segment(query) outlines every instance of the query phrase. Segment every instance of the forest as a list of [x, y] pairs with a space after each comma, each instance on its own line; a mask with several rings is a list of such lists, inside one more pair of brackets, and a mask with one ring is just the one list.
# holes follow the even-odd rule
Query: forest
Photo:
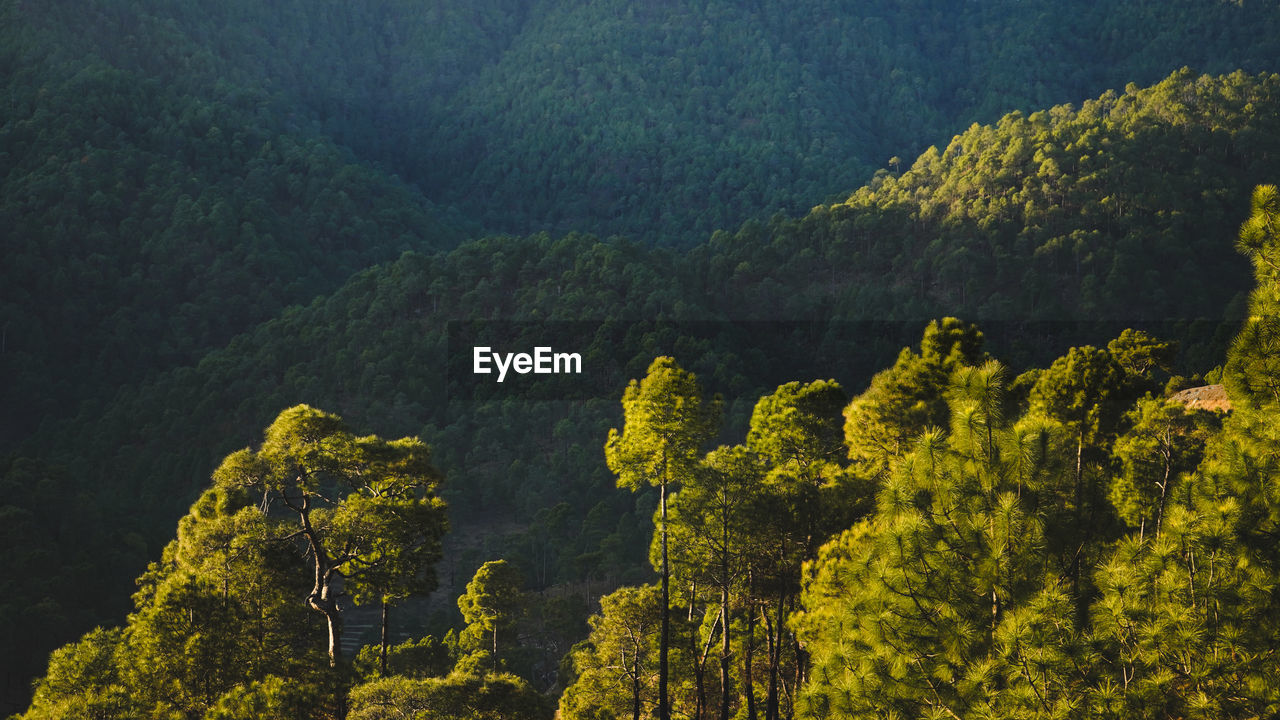
[[[1069, 8], [1047, 1], [577, 3], [555, 0], [196, 3], [185, 0], [0, 1], [0, 239], [0, 533], [10, 581], [0, 599], [0, 714], [16, 718], [449, 717], [464, 718], [1191, 717], [1275, 715], [1270, 402], [1280, 123], [1280, 10], [1263, 3], [1189, 0]], [[580, 352], [583, 375], [479, 379], [469, 370], [472, 346]], [[1179, 392], [1206, 386], [1226, 413], [1193, 409]]]
[[[1047, 366], [1015, 374], [988, 353], [979, 327], [950, 317], [932, 323], [852, 400], [836, 381], [787, 382], [755, 402], [744, 438], [708, 450], [723, 434], [725, 403], [670, 357], [659, 357], [621, 393], [622, 417], [602, 445], [617, 487], [634, 492], [659, 488], [649, 554], [657, 581], [624, 585], [601, 597], [586, 639], [574, 644], [561, 665], [558, 717], [1189, 717], [1264, 717], [1280, 709], [1274, 678], [1276, 637], [1275, 475], [1280, 289], [1280, 189], [1258, 186], [1237, 246], [1255, 265], [1256, 289], [1223, 365], [1201, 380], [1170, 375], [1178, 346], [1129, 328], [1102, 347], [1075, 346]], [[301, 404], [278, 414], [258, 444], [226, 455], [163, 553], [140, 578], [126, 626], [95, 630], [54, 653], [25, 718], [160, 717], [551, 718], [554, 704], [519, 673], [531, 666], [529, 638], [545, 639], [561, 620], [506, 559], [483, 562], [457, 599], [463, 630], [391, 644], [386, 635], [392, 606], [434, 587], [447, 521], [430, 450], [420, 439], [357, 435], [337, 416]], [[343, 658], [343, 597], [381, 607], [381, 641]], [[1225, 389], [1227, 409], [1198, 407], [1170, 391], [1206, 379]]]

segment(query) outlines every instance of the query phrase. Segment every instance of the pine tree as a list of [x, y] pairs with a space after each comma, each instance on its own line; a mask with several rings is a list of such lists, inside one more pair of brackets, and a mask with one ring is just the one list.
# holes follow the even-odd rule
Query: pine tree
[[1114, 523], [1110, 515], [1111, 507], [1105, 500], [1107, 481], [1107, 448], [1117, 432], [1120, 420], [1127, 407], [1127, 375], [1106, 350], [1085, 346], [1072, 348], [1038, 376], [1030, 394], [1031, 411], [1063, 425], [1073, 442], [1074, 460], [1069, 485], [1059, 487], [1061, 495], [1052, 501], [1047, 497], [1043, 509], [1051, 526], [1054, 548], [1072, 582], [1072, 592], [1082, 612], [1087, 603], [1089, 568], [1097, 561], [1103, 541], [1110, 537], [1108, 530]]
[[728, 718], [732, 704], [731, 659], [733, 610], [744, 591], [750, 546], [747, 536], [751, 523], [747, 515], [753, 493], [759, 489], [763, 476], [763, 464], [759, 457], [740, 446], [719, 448], [707, 455], [701, 471], [673, 495], [669, 515], [673, 574], [683, 586], [703, 589], [713, 594], [708, 603], [717, 609], [704, 638], [700, 634], [706, 623], [699, 622], [691, 628], [697, 635], [693, 644], [699, 649], [693, 658], [698, 708], [706, 706], [702, 656], [709, 652], [717, 635], [720, 639], [720, 696], [718, 702], [721, 719]]
[[1273, 645], [1262, 621], [1276, 579], [1258, 566], [1246, 563], [1236, 534], [1238, 507], [1234, 500], [1217, 501], [1205, 498], [1189, 509], [1180, 504], [1171, 505], [1159, 536], [1129, 535], [1097, 573], [1096, 581], [1101, 595], [1092, 608], [1092, 641], [1102, 655], [1101, 678], [1091, 696], [1097, 716], [1123, 718], [1249, 718], [1271, 716], [1280, 708], [1280, 699], [1268, 677], [1274, 672]]
[[488, 654], [492, 669], [496, 674], [501, 666], [499, 651], [499, 637], [503, 635], [505, 643], [514, 644], [514, 638], [506, 637], [514, 631], [516, 622], [524, 610], [527, 598], [523, 590], [523, 580], [518, 569], [504, 560], [488, 561], [477, 569], [464, 594], [458, 598], [458, 606], [467, 625], [459, 638], [462, 648], [473, 653]]
[[845, 436], [850, 458], [863, 466], [861, 472], [867, 475], [881, 474], [887, 471], [889, 459], [905, 452], [911, 441], [928, 427], [946, 425], [948, 412], [944, 398], [951, 373], [959, 364], [979, 364], [985, 356], [982, 350], [983, 334], [974, 326], [950, 317], [928, 323], [921, 338], [919, 353], [903, 347], [893, 367], [875, 374], [866, 392], [853, 399], [845, 411]]
[[792, 381], [760, 399], [753, 410], [746, 447], [761, 459], [765, 471], [758, 491], [752, 495], [750, 531], [757, 552], [749, 570], [756, 582], [769, 656], [764, 716], [770, 720], [786, 715], [781, 704], [802, 685], [808, 662], [801, 644], [796, 639], [787, 621], [799, 592], [797, 581], [803, 563], [813, 558], [822, 543], [866, 513], [872, 493], [870, 482], [861, 480], [843, 461], [840, 407], [845, 405], [845, 393], [835, 381], [816, 381], [806, 384]]
[[[1205, 445], [1212, 433], [1220, 427], [1220, 423], [1211, 413], [1191, 410], [1176, 402], [1148, 397], [1139, 401], [1127, 418], [1128, 430], [1115, 441], [1113, 453], [1121, 466], [1120, 472], [1113, 478], [1108, 495], [1120, 518], [1141, 537], [1149, 532], [1159, 535], [1166, 507], [1178, 486], [1185, 485], [1183, 476], [1196, 469], [1203, 457]], [[1190, 505], [1191, 493], [1188, 487], [1187, 492], [1181, 493], [1186, 505]]]
[[952, 416], [949, 435], [935, 429], [921, 434], [910, 453], [897, 462], [878, 500], [876, 514], [825, 546], [805, 572], [803, 612], [796, 616], [797, 629], [813, 656], [812, 678], [802, 697], [802, 715], [813, 718], [860, 716], [903, 717], [1066, 716], [1075, 705], [1070, 684], [1056, 671], [1063, 661], [1054, 650], [1074, 644], [1071, 606], [1047, 570], [1042, 526], [1030, 507], [1044, 467], [1053, 463], [1041, 451], [1055, 445], [1043, 436], [1050, 430], [1040, 424], [1018, 429], [1001, 417], [1003, 370], [992, 362], [980, 368], [958, 368], [948, 398]]
[[[267, 429], [260, 450], [245, 449], [228, 456], [214, 474], [215, 487], [250, 492], [264, 514], [276, 506], [294, 520], [271, 522], [277, 540], [297, 544], [309, 561], [312, 583], [305, 595], [307, 606], [326, 618], [329, 664], [336, 667], [341, 661], [342, 612], [337, 595], [340, 582], [347, 582], [358, 593], [393, 592], [397, 585], [433, 586], [432, 567], [440, 553], [440, 540], [446, 529], [443, 502], [433, 494], [440, 477], [431, 465], [429, 449], [416, 437], [389, 441], [373, 436], [358, 437], [349, 432], [339, 417], [302, 405], [283, 411]], [[424, 573], [428, 579], [416, 583], [410, 578]]]
[[680, 368], [671, 357], [659, 357], [653, 361], [644, 380], [630, 382], [623, 395], [624, 425], [623, 431], [611, 430], [605, 446], [606, 460], [611, 471], [617, 475], [619, 487], [635, 490], [652, 485], [659, 487], [658, 531], [660, 544], [659, 563], [662, 617], [659, 654], [658, 715], [660, 720], [671, 720], [668, 687], [668, 661], [670, 642], [670, 577], [667, 518], [668, 493], [672, 485], [693, 477], [698, 471], [701, 447], [714, 435], [719, 421], [719, 401], [704, 401], [694, 376]]
[[630, 717], [634, 720], [652, 716], [659, 704], [657, 689], [659, 638], [662, 623], [659, 588], [653, 584], [639, 587], [625, 587], [601, 598], [601, 612], [589, 619], [591, 630], [589, 637], [573, 649], [569, 658], [573, 675], [560, 700], [560, 715], [568, 720], [583, 720], [600, 717]]
[[1254, 190], [1251, 215], [1241, 228], [1238, 248], [1253, 261], [1257, 283], [1250, 299], [1250, 314], [1234, 341], [1223, 371], [1223, 381], [1233, 408], [1221, 437], [1210, 449], [1212, 474], [1230, 487], [1229, 492], [1241, 501], [1241, 526], [1252, 549], [1275, 571], [1280, 571], [1280, 547], [1274, 540], [1280, 532], [1280, 459], [1275, 451], [1280, 444], [1280, 366], [1280, 189], [1267, 184]]

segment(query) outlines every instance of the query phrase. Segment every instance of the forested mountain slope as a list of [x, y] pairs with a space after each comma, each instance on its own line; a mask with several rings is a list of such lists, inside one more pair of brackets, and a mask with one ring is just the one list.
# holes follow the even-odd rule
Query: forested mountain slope
[[[988, 717], [1254, 718], [1274, 715], [1280, 700], [1271, 678], [1277, 636], [1275, 518], [1277, 233], [1280, 192], [1259, 185], [1237, 246], [1254, 261], [1257, 284], [1223, 369], [1214, 373], [1232, 406], [1230, 414], [1188, 407], [1163, 393], [1176, 346], [1130, 328], [1101, 346], [1073, 346], [1050, 364], [1016, 375], [988, 353], [983, 331], [954, 317], [934, 322], [851, 402], [837, 381], [788, 382], [755, 402], [747, 430], [713, 450], [723, 403], [669, 355], [655, 358], [642, 379], [629, 382], [605, 445], [606, 462], [621, 489], [664, 493], [661, 515], [654, 514], [651, 561], [662, 582], [623, 587], [602, 597], [585, 640], [574, 645], [560, 666], [558, 717], [816, 718], [883, 713]], [[348, 665], [337, 640], [354, 609], [324, 603], [334, 581], [322, 568], [340, 562], [353, 598], [381, 594], [384, 608], [435, 584], [436, 574], [417, 575], [438, 553], [442, 525], [430, 452], [417, 438], [356, 437], [338, 417], [301, 404], [280, 412], [255, 445], [226, 456], [157, 561], [139, 577], [134, 611], [120, 627], [94, 630], [54, 653], [25, 718], [301, 717], [377, 719], [412, 716], [546, 720], [552, 700], [531, 682], [530, 651], [562, 649], [569, 594], [526, 594], [531, 575], [502, 559], [481, 564], [457, 600], [466, 628], [389, 647], [369, 645]]]
[[1137, 2], [1075, 4], [1010, 0], [996, 2], [803, 0], [793, 3], [700, 1], [637, 3], [609, 2], [534, 2], [526, 25], [508, 48], [453, 97], [427, 137], [438, 173], [426, 186], [505, 231], [522, 232], [541, 228], [627, 234], [661, 244], [700, 242], [708, 233], [780, 211], [800, 213], [843, 187], [854, 187], [893, 156], [907, 157], [976, 121], [991, 122], [1013, 109], [1033, 110], [1082, 99], [1130, 82], [1150, 85], [1184, 64], [1206, 72], [1273, 70], [1277, 47], [1265, 28], [1280, 28], [1280, 13], [1261, 4], [1192, 1], [1154, 5]]
[[[104, 454], [141, 443], [218, 455], [219, 450], [179, 439], [182, 433], [249, 426], [294, 397], [337, 407], [385, 432], [415, 430], [424, 419], [444, 432], [450, 419], [473, 424], [476, 407], [448, 407], [445, 394], [451, 384], [508, 408], [557, 395], [469, 381], [468, 332], [518, 345], [564, 338], [585, 343], [586, 363], [620, 378], [638, 371], [655, 349], [677, 353], [682, 333], [690, 336], [686, 361], [738, 395], [782, 374], [820, 347], [833, 358], [866, 340], [849, 335], [844, 323], [883, 320], [915, 324], [946, 310], [995, 323], [1164, 323], [1196, 349], [1214, 341], [1203, 329], [1241, 312], [1249, 268], [1232, 249], [1233, 224], [1247, 208], [1248, 189], [1275, 171], [1280, 158], [1280, 76], [1198, 77], [1181, 72], [1152, 88], [1110, 93], [1077, 109], [1063, 107], [973, 128], [953, 140], [944, 151], [929, 150], [901, 175], [884, 175], [839, 204], [817, 208], [805, 217], [747, 224], [684, 253], [627, 241], [599, 241], [584, 235], [485, 238], [433, 256], [414, 254], [358, 274], [336, 294], [291, 310], [195, 364], [121, 395], [94, 442]], [[171, 488], [172, 474], [130, 471], [128, 477]], [[471, 443], [441, 442], [440, 456], [447, 459]], [[235, 420], [226, 411], [255, 406], [254, 415]], [[129, 450], [137, 461], [163, 456]], [[715, 343], [691, 338], [724, 332]], [[1213, 354], [1188, 358], [1201, 365]], [[896, 353], [897, 339], [881, 348]]]
[[[163, 28], [135, 27], [136, 35], [162, 46], [143, 54], [154, 66], [123, 59], [72, 54], [58, 40], [86, 23], [103, 32], [113, 28], [104, 8], [6, 3], [0, 52], [7, 105], [0, 133], [0, 219], [6, 237], [0, 313], [4, 327], [4, 390], [14, 403], [0, 420], [1, 438], [36, 427], [43, 419], [64, 415], [82, 401], [105, 401], [118, 385], [188, 362], [286, 307], [332, 290], [355, 269], [410, 249], [427, 250], [456, 243], [459, 231], [447, 228], [429, 202], [403, 183], [364, 164], [315, 129], [290, 121], [290, 111], [258, 88], [225, 83], [216, 71], [180, 73], [184, 65], [202, 68], [206, 59]], [[69, 22], [55, 31], [26, 18], [47, 13]]]
[[[1191, 0], [1063, 6], [1052, 2], [576, 2], [545, 0], [200, 3], [193, 0], [0, 0], [0, 392], [0, 456], [11, 537], [25, 539], [2, 642], [31, 651], [5, 668], [4, 693], [19, 698], [56, 634], [122, 612], [132, 578], [221, 455], [285, 406], [308, 400], [387, 433], [423, 432], [456, 479], [445, 487], [460, 518], [483, 506], [538, 521], [494, 543], [543, 584], [566, 578], [619, 578], [642, 567], [647, 504], [613, 493], [598, 451], [618, 380], [636, 376], [656, 353], [674, 353], [739, 402], [729, 415], [744, 423], [752, 394], [843, 359], [854, 387], [936, 315], [1051, 321], [1209, 319], [1171, 330], [1189, 339], [1187, 368], [1212, 366], [1224, 339], [1213, 326], [1244, 286], [1245, 265], [1227, 248], [1250, 186], [1276, 176], [1275, 78], [1200, 80], [1185, 72], [1153, 90], [1117, 92], [1080, 107], [1030, 111], [1161, 78], [1182, 65], [1213, 72], [1274, 70], [1280, 11], [1271, 4]], [[440, 375], [461, 341], [480, 335], [528, 345], [546, 337], [545, 320], [574, 321], [554, 331], [599, 363], [589, 391], [542, 382], [528, 398]], [[1025, 111], [905, 162], [928, 144], [1014, 108]], [[1010, 330], [1029, 356], [1050, 351], [1051, 340]], [[909, 321], [873, 331], [846, 323], [873, 318]], [[866, 187], [837, 202], [883, 165]], [[1107, 333], [1074, 327], [1097, 342]]]
[[1210, 71], [1271, 69], [1279, 12], [1271, 6], [1193, 0], [1157, 6], [1134, 2], [1080, 8], [1051, 3], [858, 2], [625, 4], [500, 0], [472, 3], [273, 3], [154, 0], [37, 3], [5, 0], [1, 50], [7, 99], [0, 166], [5, 220], [13, 241], [5, 271], [5, 361], [22, 402], [24, 421], [5, 418], [0, 433], [31, 425], [27, 418], [64, 414], [80, 401], [102, 402], [115, 384], [188, 361], [284, 307], [330, 290], [349, 273], [402, 252], [451, 245], [480, 226], [520, 235], [544, 229], [627, 235], [647, 243], [690, 245], [718, 229], [784, 210], [792, 215], [863, 181], [871, 171], [977, 120], [1082, 98], [1131, 81], [1152, 82], [1182, 64]]
[[[711, 231], [784, 210], [794, 214], [864, 180], [872, 169], [978, 119], [1080, 98], [1132, 81], [1152, 81], [1183, 64], [1204, 70], [1269, 69], [1278, 15], [1270, 6], [1199, 1], [1066, 8], [1057, 3], [855, 3], [811, 0], [786, 5], [684, 2], [655, 5], [499, 0], [477, 3], [218, 3], [151, 0], [35, 3], [6, 0], [1, 50], [7, 99], [0, 171], [4, 220], [13, 240], [5, 276], [6, 363], [19, 378], [22, 406], [40, 418], [101, 394], [95, 389], [187, 361], [291, 302], [305, 302], [350, 273], [402, 251], [454, 244], [460, 227], [628, 235], [656, 245], [702, 241]], [[460, 208], [443, 222], [431, 203]], [[415, 183], [409, 187], [371, 163]]]
[[[1045, 362], [1072, 343], [1104, 343], [1126, 326], [1145, 326], [1184, 342], [1183, 369], [1200, 372], [1213, 367], [1239, 315], [1249, 272], [1231, 245], [1252, 184], [1276, 173], [1280, 132], [1280, 76], [1197, 77], [1184, 71], [1149, 89], [1110, 93], [1077, 109], [1062, 107], [973, 128], [899, 172], [882, 174], [843, 203], [818, 208], [802, 218], [752, 222], [685, 252], [581, 235], [485, 238], [431, 255], [413, 253], [358, 274], [334, 294], [286, 312], [193, 364], [121, 391], [109, 408], [48, 429], [28, 449], [69, 464], [106, 514], [127, 513], [127, 526], [156, 543], [223, 454], [244, 443], [282, 407], [299, 402], [328, 407], [382, 434], [418, 433], [435, 448], [456, 525], [506, 518], [522, 520], [512, 535], [490, 537], [480, 555], [508, 557], [539, 587], [562, 580], [633, 580], [642, 563], [651, 496], [635, 500], [614, 490], [598, 447], [616, 416], [616, 390], [658, 354], [671, 353], [731, 399], [752, 398], [790, 377], [833, 374], [855, 389], [916, 336], [929, 316], [955, 313], [982, 320], [991, 345], [1012, 362]], [[470, 376], [471, 346], [482, 342], [510, 352], [547, 344], [583, 354], [587, 377], [511, 377], [502, 385]], [[730, 405], [728, 414], [740, 429], [750, 406]]]

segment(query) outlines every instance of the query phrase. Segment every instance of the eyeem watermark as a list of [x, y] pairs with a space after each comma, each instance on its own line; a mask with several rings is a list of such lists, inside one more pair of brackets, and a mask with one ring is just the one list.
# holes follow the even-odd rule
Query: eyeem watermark
[[503, 353], [493, 352], [489, 346], [475, 346], [473, 350], [473, 374], [492, 374], [495, 367], [497, 372], [497, 382], [502, 383], [510, 369], [519, 374], [582, 374], [582, 361], [580, 353], [563, 353], [553, 352], [552, 348], [540, 346], [534, 348], [533, 353]]

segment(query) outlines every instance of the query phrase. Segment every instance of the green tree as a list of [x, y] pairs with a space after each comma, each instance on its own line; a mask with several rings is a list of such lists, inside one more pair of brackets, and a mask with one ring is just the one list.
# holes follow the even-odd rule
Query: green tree
[[814, 661], [801, 701], [802, 716], [815, 718], [861, 716], [930, 717], [1068, 716], [1076, 702], [1071, 686], [1046, 670], [1067, 663], [1055, 650], [1073, 645], [1070, 604], [1046, 573], [1043, 528], [1029, 504], [1047, 461], [1043, 426], [1016, 427], [1000, 416], [1003, 369], [991, 362], [984, 367], [959, 369], [948, 400], [953, 415], [949, 435], [935, 429], [920, 436], [913, 450], [899, 461], [879, 497], [875, 514], [824, 547], [804, 578], [804, 610], [793, 619]]
[[514, 632], [516, 621], [524, 610], [527, 599], [523, 589], [523, 579], [518, 569], [504, 560], [487, 561], [478, 569], [457, 602], [459, 608], [467, 625], [459, 638], [462, 649], [472, 652], [489, 653], [493, 672], [497, 672], [501, 664], [499, 649], [499, 636], [506, 637]]
[[951, 372], [960, 364], [978, 364], [985, 356], [982, 350], [983, 336], [976, 326], [949, 317], [930, 322], [925, 328], [918, 352], [903, 348], [893, 366], [874, 375], [867, 390], [852, 400], [844, 412], [844, 432], [850, 458], [863, 465], [865, 474], [882, 474], [888, 471], [889, 459], [901, 454], [914, 438], [930, 426], [946, 426], [947, 408], [944, 398]]
[[[1157, 536], [1160, 532], [1167, 502], [1172, 497], [1175, 486], [1183, 483], [1183, 477], [1199, 465], [1209, 438], [1220, 426], [1211, 413], [1191, 410], [1176, 402], [1148, 397], [1139, 401], [1128, 417], [1129, 429], [1115, 441], [1113, 452], [1121, 465], [1121, 470], [1113, 479], [1108, 495], [1120, 519], [1143, 536], [1148, 525]], [[1189, 491], [1186, 496], [1188, 506], [1192, 497]]]
[[659, 638], [662, 624], [659, 587], [651, 584], [639, 587], [623, 587], [600, 599], [601, 611], [589, 619], [591, 631], [587, 639], [573, 648], [569, 658], [572, 677], [560, 699], [560, 714], [568, 720], [610, 717], [618, 718], [630, 716], [634, 720], [654, 714], [659, 704], [657, 689]]
[[[720, 685], [719, 714], [722, 719], [729, 717], [732, 691], [731, 677], [733, 608], [745, 589], [750, 547], [746, 536], [752, 524], [746, 513], [763, 477], [764, 467], [759, 457], [742, 446], [720, 447], [706, 456], [702, 471], [688, 481], [672, 499], [670, 521], [676, 573], [684, 583], [715, 590], [719, 608], [705, 642], [694, 644], [710, 646], [718, 631], [720, 639]], [[695, 656], [696, 690], [699, 708], [705, 707], [702, 665]], [[691, 629], [696, 632], [703, 628], [700, 622]]]
[[203, 715], [203, 720], [240, 720], [251, 717], [257, 720], [299, 720], [313, 716], [321, 701], [313, 686], [290, 679], [270, 675], [243, 685], [238, 685], [227, 692]]
[[653, 485], [659, 488], [658, 530], [660, 542], [660, 576], [662, 619], [659, 655], [658, 717], [662, 720], [671, 720], [668, 692], [668, 659], [670, 639], [669, 583], [670, 573], [667, 531], [667, 498], [670, 485], [692, 478], [698, 471], [701, 447], [714, 435], [719, 421], [720, 401], [706, 401], [693, 375], [683, 370], [669, 357], [658, 357], [649, 367], [646, 377], [640, 381], [632, 380], [623, 394], [624, 427], [622, 431], [611, 429], [605, 447], [606, 462], [617, 478], [618, 486], [634, 490]]
[[34, 696], [30, 708], [22, 717], [26, 720], [52, 720], [63, 718], [70, 720], [121, 720], [137, 716], [141, 709], [130, 695], [119, 674], [120, 655], [123, 651], [123, 631], [119, 629], [106, 630], [98, 627], [78, 641], [52, 652], [45, 676], [36, 683]]
[[[359, 593], [389, 592], [393, 582], [402, 587], [408, 575], [426, 574], [440, 554], [440, 539], [446, 528], [443, 502], [434, 495], [439, 476], [431, 465], [429, 449], [415, 437], [389, 441], [373, 436], [353, 436], [338, 417], [301, 404], [282, 412], [266, 430], [264, 442], [258, 450], [243, 449], [227, 457], [213, 475], [216, 487], [246, 491], [259, 499], [262, 513], [277, 505], [295, 521], [292, 529], [284, 519], [274, 523], [278, 540], [297, 543], [307, 556], [313, 582], [306, 596], [307, 606], [324, 617], [328, 630], [328, 654], [331, 667], [341, 662], [342, 613], [336, 598], [340, 581]], [[417, 587], [430, 587], [431, 581], [418, 581]]]
[[1250, 298], [1249, 315], [1234, 341], [1223, 370], [1223, 382], [1233, 407], [1219, 440], [1210, 446], [1210, 474], [1241, 502], [1241, 529], [1258, 558], [1269, 564], [1273, 571], [1280, 571], [1280, 550], [1274, 540], [1280, 529], [1280, 462], [1274, 449], [1280, 446], [1280, 425], [1274, 419], [1280, 415], [1280, 190], [1270, 184], [1257, 187], [1252, 198], [1252, 213], [1240, 230], [1238, 248], [1252, 260], [1257, 284]]
[[447, 675], [454, 664], [450, 646], [431, 635], [415, 640], [411, 639], [389, 648], [384, 653], [381, 646], [367, 645], [360, 650], [353, 662], [353, 667], [359, 676], [368, 680], [394, 675], [419, 679]]
[[111, 666], [98, 668], [103, 679], [112, 679], [128, 699], [131, 715], [150, 717], [200, 717], [210, 710], [228, 693], [272, 674], [292, 676], [300, 687], [313, 685], [315, 679], [310, 670], [320, 652], [307, 650], [314, 637], [307, 610], [297, 603], [297, 596], [306, 584], [306, 567], [276, 541], [269, 519], [249, 503], [244, 493], [216, 488], [206, 491], [179, 522], [178, 537], [166, 546], [162, 555], [138, 580], [139, 590], [134, 596], [136, 609], [121, 632], [122, 639], [110, 657]]
[[1173, 364], [1178, 351], [1178, 343], [1161, 340], [1144, 331], [1128, 328], [1107, 344], [1107, 352], [1126, 373], [1137, 381], [1139, 393], [1146, 391], [1154, 392], [1159, 389], [1159, 384], [1155, 382], [1155, 371], [1162, 371], [1167, 376], [1173, 373]]
[[525, 681], [511, 674], [490, 674], [481, 676], [455, 673], [443, 678], [413, 679], [397, 676], [378, 679], [355, 687], [350, 691], [348, 720], [400, 720], [406, 718], [421, 720], [549, 720], [551, 713], [548, 701]]
[[1171, 505], [1159, 536], [1128, 535], [1096, 573], [1100, 596], [1091, 610], [1092, 640], [1104, 660], [1098, 667], [1101, 675], [1090, 695], [1095, 717], [1216, 719], [1268, 717], [1280, 710], [1280, 694], [1274, 686], [1274, 624], [1266, 617], [1277, 579], [1262, 566], [1248, 562], [1238, 536], [1238, 504], [1233, 500], [1204, 499], [1190, 507]]
[[178, 571], [166, 578], [132, 618], [128, 626], [129, 658], [120, 671], [140, 699], [150, 705], [149, 712], [156, 715], [172, 712], [198, 716], [214, 705], [227, 690], [252, 677], [248, 672], [250, 646], [240, 644], [248, 638], [234, 629], [245, 620], [237, 603], [228, 602], [209, 579]]
[[[310, 631], [306, 609], [295, 600], [308, 586], [307, 566], [277, 543], [278, 529], [243, 490], [216, 488], [207, 489], [178, 524], [177, 538], [167, 546], [161, 560], [139, 580], [140, 591], [134, 597], [138, 610], [130, 626], [155, 621], [162, 625], [172, 621], [153, 606], [169, 584], [201, 586], [216, 599], [229, 624], [216, 631], [228, 635], [228, 649], [237, 655], [246, 678], [259, 678], [271, 674], [283, 676], [299, 674], [297, 659], [311, 655], [304, 650]], [[156, 645], [157, 654], [171, 658], [181, 654], [183, 634], [173, 635], [174, 646]], [[196, 618], [189, 613], [185, 620], [193, 623]], [[180, 603], [172, 609], [182, 615]], [[130, 628], [131, 638], [140, 635]]]
[[1105, 531], [1113, 522], [1104, 514], [1112, 507], [1105, 501], [1107, 448], [1117, 432], [1120, 420], [1127, 407], [1127, 375], [1106, 350], [1087, 346], [1072, 348], [1038, 376], [1030, 394], [1031, 410], [1061, 424], [1074, 441], [1074, 467], [1069, 484], [1057, 498], [1045, 497], [1041, 507], [1053, 529], [1054, 544], [1072, 579], [1073, 592], [1083, 612], [1088, 580], [1087, 568], [1097, 561]]
[[[767, 720], [782, 716], [781, 701], [794, 695], [795, 685], [802, 676], [807, 660], [786, 619], [799, 592], [798, 580], [802, 564], [815, 556], [818, 548], [832, 535], [850, 526], [868, 510], [873, 488], [854, 473], [868, 470], [865, 466], [846, 467], [843, 461], [841, 410], [847, 398], [837, 382], [787, 383], [759, 400], [754, 407], [745, 446], [760, 458], [764, 475], [756, 491], [748, 495], [748, 531], [753, 558], [749, 569], [760, 593], [769, 657], [764, 711]], [[795, 671], [784, 674], [785, 663]]]
[[1124, 371], [1106, 350], [1086, 346], [1071, 348], [1066, 355], [1058, 359], [1038, 377], [1031, 396], [1033, 408], [1061, 423], [1071, 431], [1076, 440], [1075, 488], [1074, 507], [1081, 508], [1085, 502], [1084, 476], [1087, 451], [1115, 430], [1124, 408], [1118, 400], [1125, 379]]

